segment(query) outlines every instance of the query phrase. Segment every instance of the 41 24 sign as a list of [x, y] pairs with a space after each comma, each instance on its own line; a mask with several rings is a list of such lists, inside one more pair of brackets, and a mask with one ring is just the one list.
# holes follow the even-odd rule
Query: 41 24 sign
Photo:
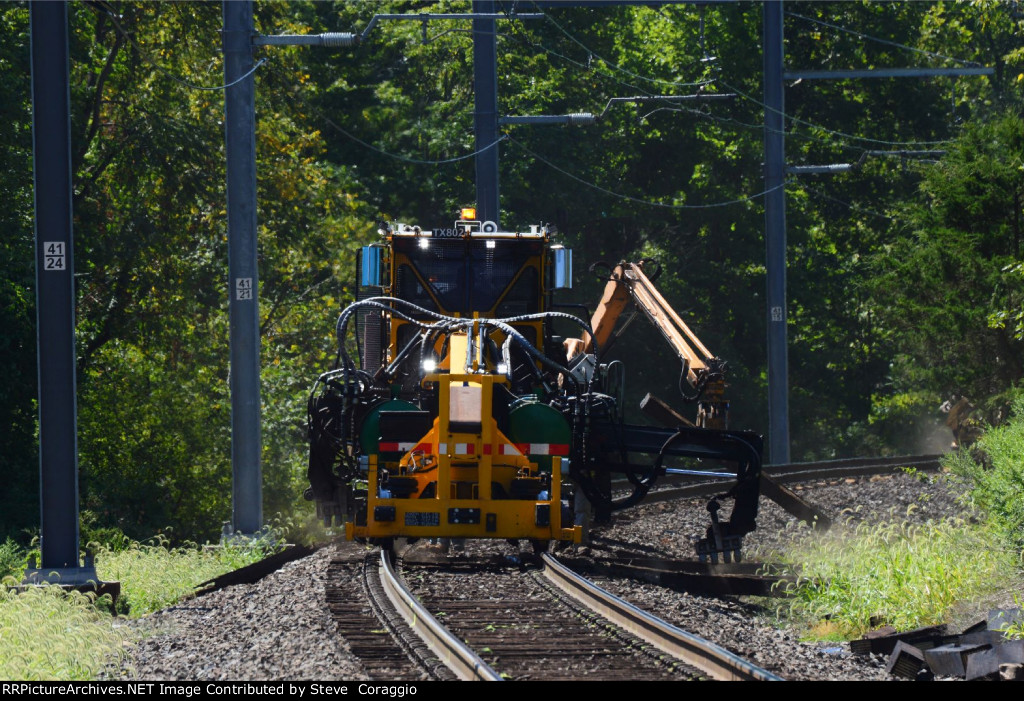
[[56, 242], [43, 242], [43, 269], [46, 271], [62, 271], [66, 269], [66, 244], [61, 240]]

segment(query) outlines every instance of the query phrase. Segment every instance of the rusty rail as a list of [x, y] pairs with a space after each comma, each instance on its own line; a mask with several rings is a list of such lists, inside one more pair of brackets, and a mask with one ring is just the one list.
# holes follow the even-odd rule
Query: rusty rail
[[669, 654], [707, 673], [716, 679], [743, 681], [782, 681], [781, 677], [761, 668], [714, 643], [682, 630], [622, 600], [575, 573], [549, 554], [544, 554], [543, 559], [545, 566], [544, 574], [561, 589], [618, 626]]

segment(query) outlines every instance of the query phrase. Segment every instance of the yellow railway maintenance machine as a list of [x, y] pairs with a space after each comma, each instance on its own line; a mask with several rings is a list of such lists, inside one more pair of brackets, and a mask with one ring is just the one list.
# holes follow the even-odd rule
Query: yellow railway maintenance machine
[[[621, 420], [621, 365], [601, 364], [599, 347], [622, 307], [621, 293], [596, 334], [587, 321], [555, 309], [553, 291], [571, 286], [572, 252], [552, 242], [547, 228], [534, 225], [524, 232], [499, 232], [493, 223], [476, 221], [472, 210], [464, 210], [460, 221], [430, 230], [402, 224], [377, 223], [382, 242], [363, 248], [357, 262], [358, 300], [342, 312], [337, 323], [338, 354], [335, 368], [319, 376], [310, 396], [308, 411], [310, 488], [305, 492], [326, 524], [344, 524], [346, 537], [391, 546], [395, 537], [528, 539], [540, 550], [553, 540], [580, 542], [583, 528], [576, 523], [585, 496], [601, 522], [615, 510], [639, 502], [661, 474], [690, 471], [666, 467], [666, 457], [734, 462], [737, 469], [727, 473], [703, 468], [707, 474], [735, 482], [722, 497], [736, 499], [730, 521], [720, 521], [710, 504], [713, 522], [697, 549], [702, 555], [738, 557], [741, 536], [755, 527], [762, 440], [756, 434], [690, 425], [671, 429], [625, 425]], [[721, 387], [720, 361], [681, 356], [697, 398], [705, 386]], [[652, 314], [632, 285], [622, 287], [656, 324], [667, 315]], [[627, 457], [638, 452], [653, 456], [636, 465]], [[578, 337], [557, 336], [555, 325]]]

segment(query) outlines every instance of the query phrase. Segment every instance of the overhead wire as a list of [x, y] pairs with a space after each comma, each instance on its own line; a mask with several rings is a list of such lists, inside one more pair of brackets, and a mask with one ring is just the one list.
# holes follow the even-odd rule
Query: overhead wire
[[845, 27], [802, 15], [789, 11], [785, 11], [786, 15], [853, 35], [863, 39], [921, 54], [933, 58], [957, 62], [965, 66], [977, 67], [982, 65], [976, 62], [943, 55], [870, 35], [852, 30]]
[[534, 151], [521, 142], [508, 135], [508, 140], [529, 155], [569, 178], [592, 189], [617, 198], [648, 206], [679, 210], [693, 210], [719, 208], [752, 201], [785, 186], [786, 182], [758, 193], [722, 202], [695, 204], [671, 204], [647, 200], [616, 192], [584, 179], [562, 168]]
[[[576, 67], [581, 70], [598, 76], [613, 83], [624, 86], [636, 92], [645, 93], [645, 89], [632, 83], [625, 82], [605, 72], [593, 70], [592, 65], [586, 64], [571, 57], [554, 50], [540, 43], [518, 33], [511, 33], [505, 35], [516, 39], [522, 43], [539, 50], [564, 61]], [[523, 27], [527, 28], [524, 22]], [[510, 20], [515, 18], [510, 16]], [[649, 97], [651, 93], [646, 93]]]
[[431, 160], [427, 159], [418, 159], [391, 152], [378, 147], [361, 139], [345, 129], [326, 116], [321, 115], [327, 124], [351, 140], [366, 148], [399, 161], [420, 165], [444, 165], [470, 159], [495, 147], [509, 137], [503, 135], [490, 144], [465, 155], [444, 159]]
[[269, 60], [265, 57], [260, 59], [251, 69], [231, 82], [217, 86], [203, 86], [195, 84], [166, 69], [150, 56], [148, 52], [141, 47], [131, 34], [126, 31], [118, 21], [116, 13], [104, 6], [97, 4], [89, 4], [93, 9], [102, 13], [110, 19], [117, 32], [123, 36], [136, 51], [142, 59], [160, 73], [174, 82], [190, 89], [202, 91], [222, 91], [235, 85], [246, 79]]
[[[618, 85], [623, 86], [649, 97], [655, 95], [633, 83], [629, 83], [601, 71], [593, 71], [591, 66], [559, 52], [519, 32], [505, 36], [512, 36], [525, 45], [560, 59], [588, 73], [593, 73], [606, 80]], [[742, 128], [762, 130], [766, 129], [774, 133], [783, 133], [793, 137], [811, 140], [821, 140], [817, 137], [772, 129], [763, 124], [747, 123], [732, 117], [723, 117], [707, 111], [692, 108], [679, 104], [668, 104], [660, 110], [684, 112], [714, 121], [729, 124], [734, 124]], [[702, 88], [717, 83], [715, 78], [689, 83], [677, 83], [677, 85], [694, 86]]]
[[787, 114], [768, 105], [724, 81], [719, 78], [719, 83], [730, 91], [734, 92], [743, 98], [758, 105], [768, 112], [780, 115], [791, 122], [824, 132], [842, 139], [891, 146], [939, 145], [948, 143], [951, 139], [934, 140], [891, 141], [861, 136], [827, 128], [821, 125]]
[[837, 198], [805, 184], [801, 181], [800, 187], [815, 197], [828, 200], [844, 206], [851, 210], [871, 215], [885, 220], [890, 222], [895, 221], [892, 217], [878, 212]]
[[[524, 144], [506, 134], [489, 144], [468, 154], [445, 159], [419, 159], [388, 151], [362, 140], [327, 117], [322, 116], [326, 123], [347, 138], [368, 149], [399, 161], [419, 165], [443, 165], [470, 159], [508, 140], [524, 151], [553, 169], [581, 184], [614, 197], [648, 206], [676, 209], [702, 209], [722, 207], [752, 201], [776, 189], [772, 188], [756, 194], [722, 202], [693, 205], [678, 205], [646, 200], [610, 190], [580, 177], [562, 168], [530, 149]], [[144, 60], [168, 78], [191, 89], [207, 91], [224, 90], [246, 79], [268, 61], [263, 57], [247, 72], [229, 83], [219, 86], [200, 86], [185, 80], [157, 63], [119, 23], [114, 12], [103, 6], [92, 4], [94, 8], [108, 17], [121, 35], [131, 44]], [[628, 70], [598, 55], [569, 32], [548, 14], [544, 15], [561, 33], [599, 61], [613, 70], [648, 83], [681, 87], [702, 87], [715, 83], [715, 79], [690, 82], [669, 81], [647, 77]], [[894, 141], [874, 139], [832, 130], [782, 112], [782, 116], [790, 121], [843, 138], [891, 146], [932, 145], [947, 143], [949, 140], [933, 141]], [[787, 11], [788, 15], [859, 36], [945, 59], [963, 61], [872, 37], [839, 26]], [[672, 105], [661, 109], [685, 112], [724, 123], [730, 123], [747, 128], [763, 129], [768, 127], [742, 122], [734, 118], [717, 116], [702, 110], [697, 110], [680, 105]], [[518, 39], [585, 70], [591, 70], [589, 66], [534, 41], [513, 34]], [[774, 110], [741, 90], [719, 79], [722, 86], [767, 110]], [[598, 73], [603, 77], [649, 95], [643, 89], [604, 73]], [[786, 131], [788, 136], [816, 140], [816, 137]], [[852, 208], [857, 206], [820, 194]], [[873, 215], [889, 219], [885, 216], [869, 210], [864, 210]]]
[[545, 13], [545, 18], [569, 39], [599, 61], [610, 68], [636, 79], [653, 84], [680, 87], [695, 87], [706, 83], [706, 81], [686, 82], [681, 82], [652, 78], [635, 73], [604, 58], [585, 45], [558, 23], [549, 13]]
[[[774, 133], [781, 132], [763, 124], [752, 124], [730, 117], [723, 117], [704, 110], [695, 109], [682, 105], [669, 104], [661, 109], [688, 113], [711, 120], [727, 124], [733, 124], [744, 128], [762, 130]], [[784, 117], [795, 123], [800, 123], [829, 133], [867, 142], [895, 146], [902, 146], [946, 143], [946, 141], [921, 141], [909, 142], [887, 141], [837, 132], [783, 113]], [[672, 205], [651, 202], [612, 191], [573, 175], [535, 153], [530, 152], [534, 157], [567, 176], [585, 185], [616, 197], [654, 206], [684, 208], [689, 206]], [[547, 47], [540, 43], [516, 34], [517, 38], [531, 46], [564, 60], [584, 70], [590, 70], [589, 66]], [[837, 141], [833, 139], [824, 139], [818, 136], [782, 130], [787, 137], [836, 145]], [[764, 103], [719, 80], [722, 85], [763, 108], [769, 109]], [[562, 32], [590, 54], [597, 56], [588, 47], [555, 23]], [[608, 78], [619, 84], [638, 89], [635, 85], [614, 78], [602, 73], [603, 77]], [[766, 193], [761, 193], [748, 198], [710, 206], [722, 206], [760, 196]], [[698, 84], [702, 86], [716, 83], [715, 79], [686, 85]], [[508, 137], [518, 146], [529, 152], [525, 145]], [[850, 144], [840, 145], [844, 148], [853, 149], [858, 148]], [[636, 75], [623, 70], [627, 74]]]
[[[670, 81], [647, 77], [628, 70], [600, 56], [569, 32], [548, 14], [544, 16], [565, 36], [609, 68], [639, 80], [654, 84], [682, 87], [702, 87], [718, 82], [724, 87], [766, 110], [776, 112], [792, 122], [844, 139], [891, 146], [937, 145], [946, 143], [950, 140], [929, 140], [899, 141], [875, 139], [830, 129], [818, 124], [776, 110], [734, 86], [719, 79], [688, 82]], [[148, 54], [117, 20], [116, 14], [107, 8], [94, 3], [93, 7], [110, 18], [116, 29], [136, 50], [144, 60], [169, 79], [191, 89], [203, 91], [222, 91], [246, 79], [267, 62], [267, 58], [260, 59], [249, 71], [227, 84], [216, 86], [201, 86], [186, 80], [163, 67]], [[331, 122], [331, 125], [349, 138], [383, 154], [407, 162], [426, 165], [446, 164], [472, 157], [483, 151], [493, 147], [497, 142], [471, 154], [453, 159], [431, 160], [414, 159], [391, 153], [362, 141]], [[786, 12], [791, 16], [883, 43], [941, 58], [970, 64], [963, 60], [937, 54], [862, 34], [842, 27], [794, 13]], [[721, 118], [699, 110], [691, 110], [681, 106], [664, 108], [693, 113], [723, 122], [731, 122], [747, 128], [766, 128], [762, 125], [748, 124], [732, 118]], [[529, 41], [531, 45], [585, 70], [591, 70], [589, 66], [536, 42]], [[632, 89], [643, 92], [642, 88], [602, 73], [602, 76]], [[814, 136], [798, 135], [802, 138], [818, 139]], [[798, 136], [797, 132], [786, 132], [791, 136]], [[673, 23], [672, 18], [659, 13]], [[510, 20], [516, 18], [506, 12]]]
[[[724, 80], [719, 75], [714, 81], [730, 92], [733, 92], [763, 109], [779, 115], [793, 123], [801, 125], [830, 135], [841, 139], [892, 146], [936, 145], [948, 143], [949, 139], [937, 140], [900, 141], [876, 139], [848, 133], [828, 128], [824, 126], [775, 109]], [[811, 136], [803, 136], [803, 138], [814, 139], [824, 143], [834, 143], [834, 141], [827, 142], [819, 137]], [[678, 24], [672, 17], [664, 13], [658, 14], [674, 24]], [[570, 36], [573, 41], [585, 47], [580, 41]], [[797, 136], [796, 132], [785, 132], [790, 136]]]
[[[946, 143], [950, 140], [923, 141], [893, 141], [870, 138], [834, 130], [798, 117], [781, 112], [782, 117], [792, 122], [838, 138], [826, 139], [816, 135], [784, 130], [780, 132], [791, 138], [796, 138], [823, 143], [834, 144], [840, 139], [891, 146], [935, 145]], [[652, 82], [691, 87], [718, 84], [765, 110], [779, 113], [750, 95], [717, 77], [706, 80], [689, 83], [681, 83], [650, 78], [633, 73], [601, 58], [582, 42], [553, 20], [551, 20], [568, 38], [586, 51], [608, 65], [628, 75]], [[764, 130], [774, 133], [781, 133], [763, 124], [752, 124], [730, 117], [721, 117], [702, 110], [696, 110], [680, 105], [673, 105], [662, 108], [666, 110], [685, 112], [724, 123], [731, 123], [744, 128]], [[528, 39], [516, 34], [515, 37], [527, 43], [531, 46], [568, 62], [583, 70], [591, 71], [591, 67], [535, 41]], [[603, 77], [640, 92], [645, 92], [642, 88], [615, 78], [603, 72], [597, 72]], [[674, 20], [663, 13], [658, 13], [674, 24]], [[848, 144], [848, 148], [857, 148]]]

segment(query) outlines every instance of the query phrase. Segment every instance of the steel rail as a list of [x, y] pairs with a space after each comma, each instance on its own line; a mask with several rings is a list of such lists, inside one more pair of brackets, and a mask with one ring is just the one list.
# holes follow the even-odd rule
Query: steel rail
[[719, 680], [734, 681], [783, 681], [783, 679], [711, 642], [676, 627], [624, 601], [575, 573], [548, 553], [542, 556], [545, 565], [544, 574], [560, 589], [620, 627], [650, 644]]
[[393, 569], [388, 551], [382, 550], [379, 569], [383, 586], [388, 598], [403, 617], [411, 629], [416, 632], [437, 656], [444, 663], [462, 680], [493, 681], [503, 681], [500, 675], [438, 621], [418, 600], [403, 583]]
[[878, 473], [888, 471], [902, 467], [916, 467], [922, 469], [939, 469], [942, 454], [925, 454], [921, 455], [892, 456], [888, 457], [868, 457], [852, 458], [774, 465], [767, 464], [763, 466], [764, 472], [778, 478], [783, 476], [796, 475], [808, 472], [817, 471], [827, 472], [831, 470], [837, 473], [859, 469], [874, 470]]
[[[895, 474], [902, 468], [911, 468], [924, 471], [936, 471], [940, 469], [939, 454], [877, 458], [858, 458], [777, 465], [765, 465], [762, 472], [781, 484], [787, 484], [825, 479], [835, 479], [884, 474]], [[672, 486], [648, 493], [642, 503], [649, 503], [712, 495], [722, 493], [722, 483], [695, 482], [696, 477], [671, 476], [660, 478], [659, 483]], [[691, 484], [679, 484], [680, 480], [685, 480]], [[709, 478], [717, 476], [712, 474]]]

